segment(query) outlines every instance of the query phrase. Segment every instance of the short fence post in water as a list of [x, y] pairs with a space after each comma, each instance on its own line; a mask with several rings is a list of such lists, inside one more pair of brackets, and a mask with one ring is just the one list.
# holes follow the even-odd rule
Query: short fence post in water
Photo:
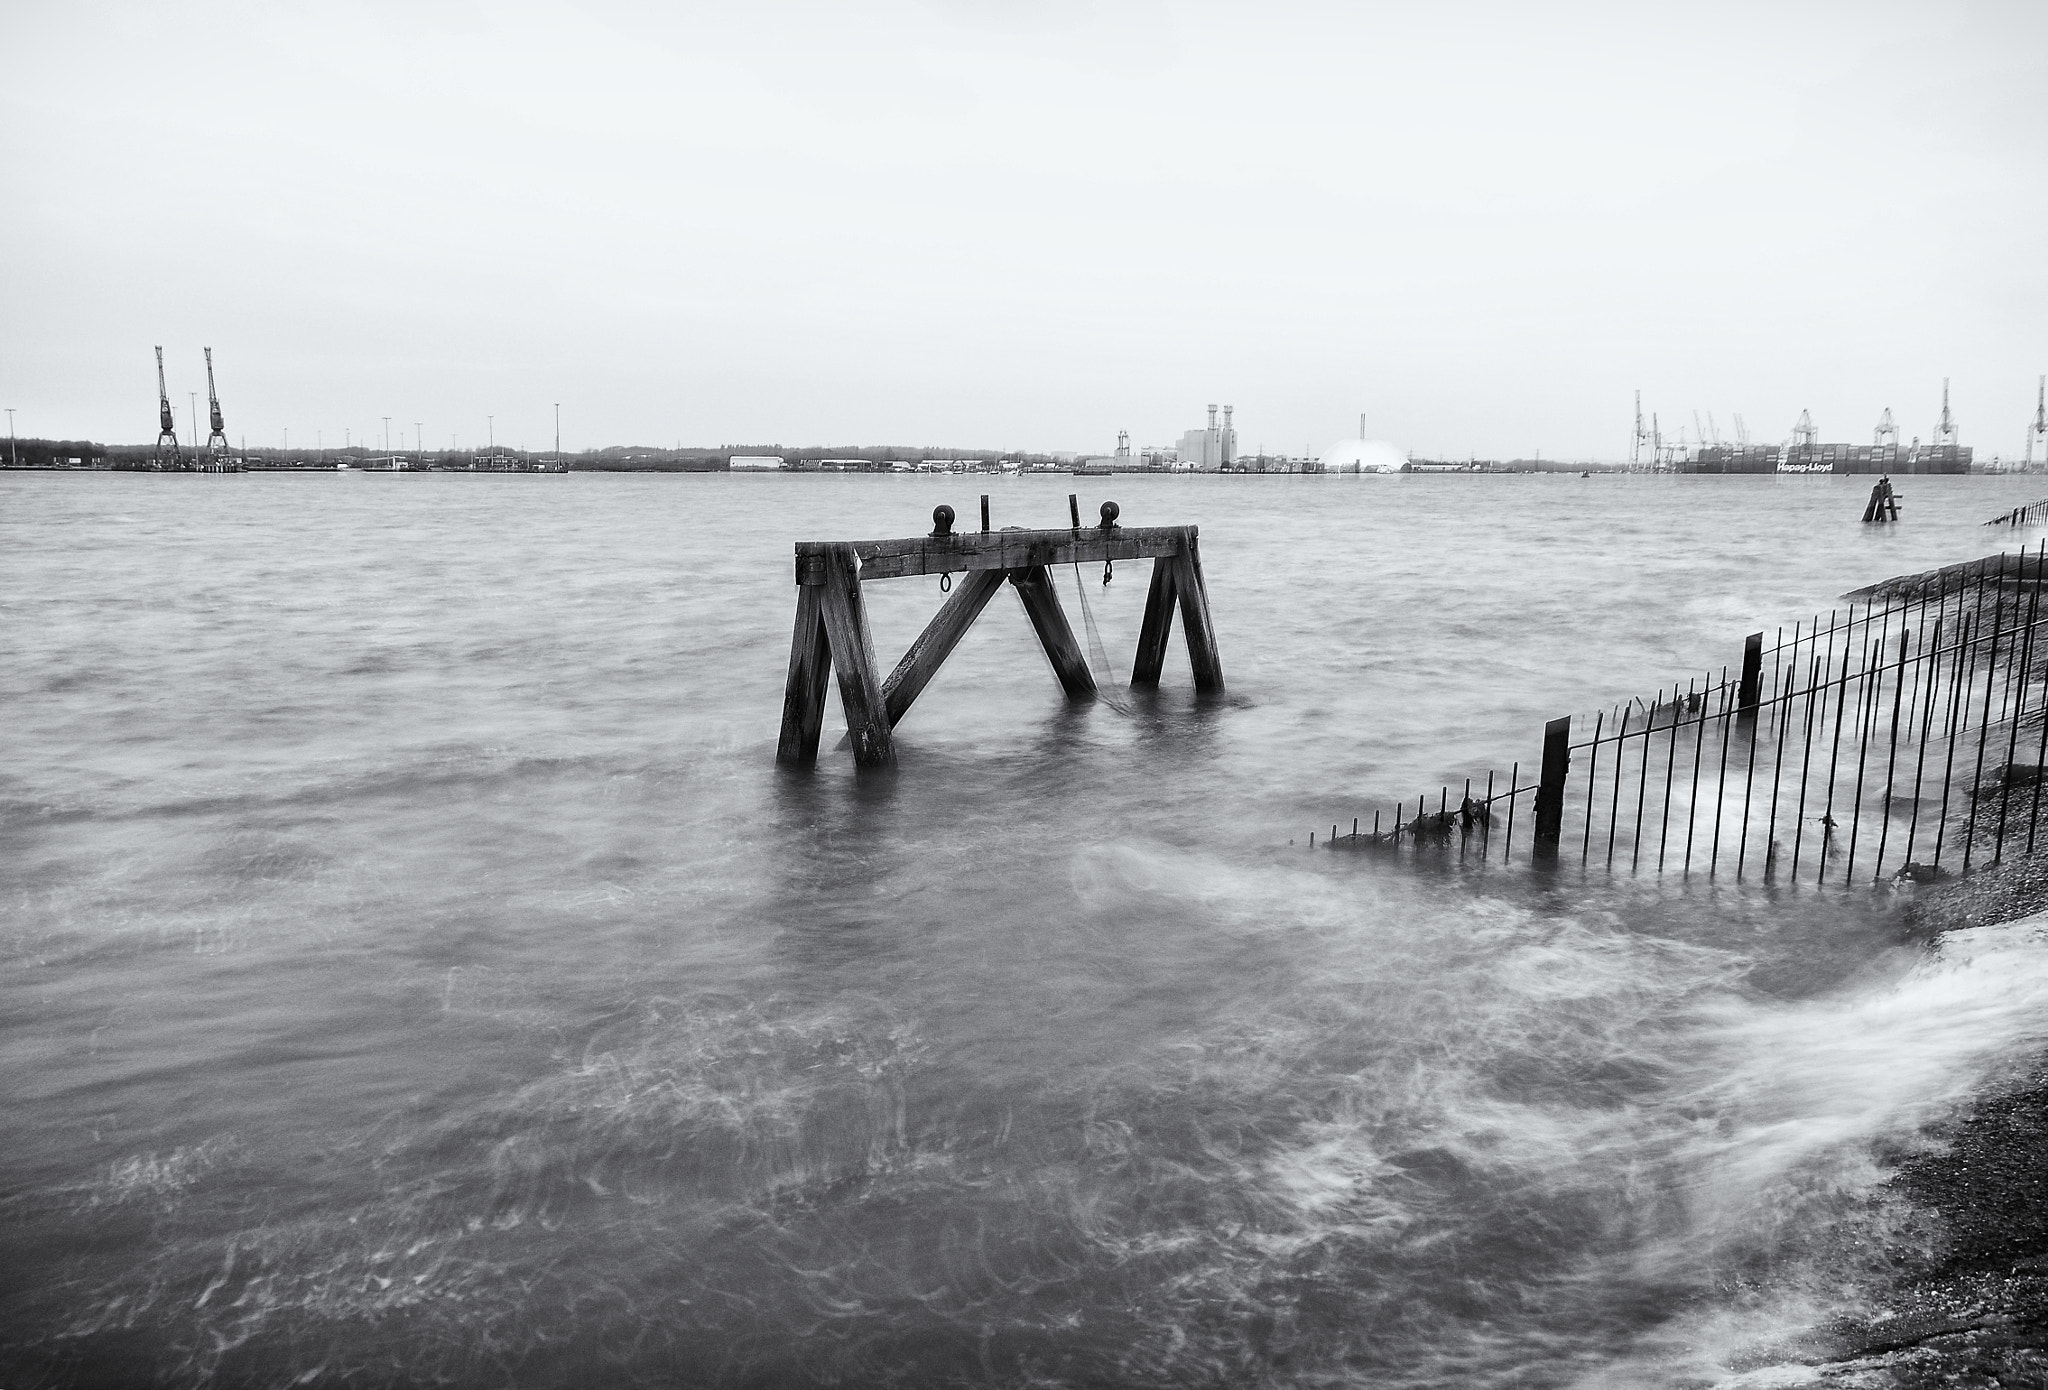
[[1511, 858], [1512, 839], [1515, 811], [1515, 802], [1519, 789], [1519, 761], [1511, 766], [1510, 788], [1508, 795], [1508, 808], [1506, 824], [1504, 830], [1503, 855], [1503, 864]]
[[1743, 715], [1753, 717], [1760, 703], [1762, 640], [1763, 633], [1759, 632], [1746, 637], [1741, 670], [1738, 707]]
[[1546, 726], [1540, 777], [1536, 795], [1533, 857], [1538, 862], [1555, 862], [1561, 837], [1565, 787], [1569, 764], [1570, 716], [1549, 720]]

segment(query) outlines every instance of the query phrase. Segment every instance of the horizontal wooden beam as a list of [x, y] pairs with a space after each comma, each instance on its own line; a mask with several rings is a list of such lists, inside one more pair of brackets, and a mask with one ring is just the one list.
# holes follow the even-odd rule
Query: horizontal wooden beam
[[826, 582], [826, 556], [836, 548], [847, 544], [860, 559], [859, 578], [865, 580], [975, 570], [1012, 570], [1063, 564], [1153, 558], [1189, 553], [1197, 534], [1196, 526], [1143, 528], [1101, 527], [1061, 530], [1013, 529], [861, 542], [798, 542], [795, 547], [796, 582], [803, 586]]

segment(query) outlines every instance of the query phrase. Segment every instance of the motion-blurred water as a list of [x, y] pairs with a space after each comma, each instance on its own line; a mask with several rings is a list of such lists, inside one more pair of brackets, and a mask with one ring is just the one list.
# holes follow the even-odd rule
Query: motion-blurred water
[[[2027, 540], [1977, 525], [2043, 490], [2028, 478], [1906, 479], [1903, 526], [1858, 526], [1865, 483], [1822, 478], [1438, 477], [1007, 479], [731, 476], [0, 475], [0, 898], [6, 913], [0, 996], [0, 1363], [9, 1383], [661, 1383], [1626, 1385], [1710, 1376], [1733, 1345], [1838, 1305], [1902, 1232], [1871, 1193], [1890, 1152], [2042, 1029], [2048, 968], [2031, 936], [1988, 936], [1934, 959], [1901, 948], [1871, 897], [1310, 854], [1307, 831], [1536, 750], [1542, 721], [1734, 660], [1745, 632], [1807, 616], [1851, 586]], [[1012, 595], [1001, 595], [900, 729], [897, 771], [857, 778], [832, 715], [814, 774], [772, 765], [792, 610], [791, 541], [920, 534], [941, 500], [968, 518], [986, 488], [999, 525], [1063, 525], [1068, 490], [1119, 500], [1127, 525], [1198, 523], [1230, 694], [1198, 703], [1177, 638], [1164, 688], [1129, 711], [1065, 706]], [[891, 661], [940, 600], [935, 579], [871, 586], [877, 642]], [[1125, 678], [1146, 574], [1079, 576]]]

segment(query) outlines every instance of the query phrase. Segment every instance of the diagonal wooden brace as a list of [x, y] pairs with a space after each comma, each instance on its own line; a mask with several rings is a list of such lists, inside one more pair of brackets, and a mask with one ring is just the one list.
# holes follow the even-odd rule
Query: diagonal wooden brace
[[1073, 699], [1093, 699], [1098, 691], [1080, 646], [1063, 612], [1048, 570], [1043, 564], [1008, 571], [1010, 582], [1017, 588], [1033, 627], [1067, 695]]
[[890, 725], [898, 723], [994, 595], [1000, 590], [1006, 571], [997, 570], [966, 571], [943, 606], [911, 646], [882, 686]]

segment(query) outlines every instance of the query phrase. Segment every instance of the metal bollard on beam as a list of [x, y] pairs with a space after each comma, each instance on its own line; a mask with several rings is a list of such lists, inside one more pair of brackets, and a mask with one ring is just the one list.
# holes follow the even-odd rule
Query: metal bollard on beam
[[1540, 778], [1536, 794], [1533, 860], [1538, 863], [1556, 862], [1561, 837], [1565, 788], [1569, 764], [1570, 716], [1549, 720], [1546, 724]]

